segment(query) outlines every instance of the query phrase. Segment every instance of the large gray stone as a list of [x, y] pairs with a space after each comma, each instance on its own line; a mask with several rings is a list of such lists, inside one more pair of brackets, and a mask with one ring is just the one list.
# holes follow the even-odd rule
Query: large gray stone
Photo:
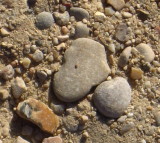
[[107, 63], [105, 50], [103, 45], [97, 42], [90, 39], [84, 38], [79, 38], [73, 42], [70, 48], [65, 52], [64, 59], [65, 62], [57, 73], [55, 74], [53, 82], [53, 86], [54, 92], [57, 97], [63, 101], [67, 102], [71, 102], [76, 101], [82, 98], [90, 91], [92, 87], [97, 85], [106, 79], [109, 73], [110, 73], [110, 69]]
[[124, 78], [120, 77], [116, 77], [115, 79], [108, 81], [106, 81], [100, 84], [96, 89], [94, 93], [93, 98], [95, 105], [99, 111], [100, 112], [107, 117], [116, 118], [118, 118], [124, 111], [128, 106], [130, 102], [131, 98], [131, 89], [128, 83]]

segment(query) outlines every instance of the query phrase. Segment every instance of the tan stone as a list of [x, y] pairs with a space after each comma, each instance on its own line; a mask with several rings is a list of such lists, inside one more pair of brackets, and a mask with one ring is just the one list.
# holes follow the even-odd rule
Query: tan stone
[[5, 28], [1, 28], [0, 30], [0, 34], [3, 36], [8, 36], [10, 34]]
[[58, 136], [53, 137], [45, 138], [42, 143], [62, 143], [62, 139]]
[[131, 70], [131, 78], [135, 80], [141, 79], [143, 75], [144, 72], [139, 68], [136, 68], [132, 67]]
[[41, 128], [42, 130], [52, 134], [56, 132], [57, 128], [59, 125], [58, 115], [57, 117], [48, 106], [41, 102], [35, 99], [31, 98], [30, 98], [24, 101], [19, 103], [17, 107], [17, 111], [18, 115], [25, 119], [30, 121], [32, 122]]
[[124, 7], [125, 3], [125, 1], [123, 0], [106, 0], [107, 2], [107, 4], [109, 4], [115, 8], [116, 10], [120, 10]]

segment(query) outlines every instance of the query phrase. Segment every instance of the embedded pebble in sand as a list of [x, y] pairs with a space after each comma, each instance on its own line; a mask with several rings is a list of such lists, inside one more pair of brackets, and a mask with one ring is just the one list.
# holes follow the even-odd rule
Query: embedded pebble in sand
[[104, 116], [113, 118], [117, 118], [121, 116], [126, 108], [127, 108], [130, 102], [131, 98], [131, 88], [126, 79], [125, 79], [121, 77], [116, 77], [115, 79], [108, 81], [106, 81], [100, 84], [96, 89], [94, 93], [93, 98], [96, 108], [97, 106], [98, 111], [102, 113]]
[[19, 77], [16, 77], [12, 82], [11, 87], [13, 96], [15, 97], [13, 98], [19, 98], [22, 94], [26, 92], [27, 88], [23, 79]]
[[152, 46], [148, 46], [150, 45], [144, 43], [140, 43], [140, 44], [136, 46], [136, 48], [140, 53], [143, 57], [146, 62], [152, 62], [154, 60], [155, 56], [154, 52], [151, 47]]
[[88, 25], [86, 25], [81, 22], [77, 22], [75, 29], [75, 33], [74, 37], [77, 38], [81, 38], [88, 37], [89, 33], [89, 28], [86, 26]]
[[70, 10], [70, 15], [76, 17], [74, 18], [78, 21], [82, 21], [84, 19], [89, 19], [89, 15], [88, 11], [82, 8], [74, 7], [73, 6]]
[[49, 28], [53, 25], [54, 21], [53, 17], [51, 13], [47, 12], [44, 11], [44, 12], [39, 13], [36, 18], [36, 25], [38, 28], [42, 30], [45, 29]]

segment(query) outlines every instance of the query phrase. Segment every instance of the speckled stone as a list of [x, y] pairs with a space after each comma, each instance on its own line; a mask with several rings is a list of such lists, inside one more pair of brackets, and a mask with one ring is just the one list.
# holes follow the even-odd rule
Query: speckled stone
[[118, 41], [123, 42], [127, 42], [125, 41], [129, 40], [131, 32], [129, 31], [128, 27], [125, 23], [121, 23], [117, 26], [115, 36]]
[[32, 59], [36, 62], [40, 62], [44, 59], [44, 55], [43, 54], [40, 50], [36, 50], [33, 54]]
[[84, 24], [81, 22], [77, 22], [75, 29], [75, 33], [74, 37], [77, 38], [82, 38], [90, 36], [89, 35], [89, 29], [86, 24]]
[[39, 29], [44, 30], [42, 29], [46, 29], [52, 26], [54, 22], [54, 21], [53, 17], [51, 13], [47, 12], [44, 11], [44, 12], [39, 13], [36, 18], [36, 25]]
[[90, 39], [84, 38], [79, 38], [73, 42], [70, 48], [66, 51], [64, 56], [65, 62], [60, 69], [54, 76], [53, 83], [53, 87], [55, 95], [61, 100], [67, 102], [71, 102], [76, 101], [84, 97], [90, 91], [93, 86], [95, 86], [105, 80], [110, 72], [110, 69], [107, 62], [106, 57], [106, 53], [104, 47], [104, 46], [97, 42]]
[[55, 115], [50, 108], [43, 103], [35, 99], [31, 98], [28, 99], [19, 103], [16, 110], [19, 116], [23, 118], [32, 122], [41, 128], [42, 130], [52, 134], [56, 132], [57, 128], [59, 125], [59, 121], [58, 116]]
[[6, 66], [0, 70], [0, 75], [4, 80], [8, 80], [13, 78], [15, 73], [15, 72], [12, 66], [10, 65], [8, 65]]
[[54, 12], [54, 17], [56, 21], [57, 24], [61, 26], [67, 25], [69, 22], [70, 17], [68, 12], [66, 10], [64, 13]]
[[131, 98], [131, 88], [126, 79], [125, 79], [121, 77], [116, 77], [115, 79], [108, 81], [106, 81], [100, 84], [96, 89], [94, 93], [93, 98], [95, 105], [99, 112], [100, 112], [107, 117], [116, 118], [120, 117], [123, 113], [124, 111], [128, 106], [130, 102]]

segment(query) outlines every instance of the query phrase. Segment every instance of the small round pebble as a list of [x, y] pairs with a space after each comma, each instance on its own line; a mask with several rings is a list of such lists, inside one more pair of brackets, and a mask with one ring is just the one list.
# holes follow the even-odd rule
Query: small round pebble
[[130, 102], [131, 98], [131, 88], [126, 79], [125, 79], [121, 77], [116, 77], [115, 79], [108, 81], [106, 81], [100, 84], [96, 89], [94, 93], [93, 98], [95, 105], [100, 112], [107, 117], [116, 118], [120, 117], [124, 111], [128, 106]]
[[39, 13], [36, 18], [36, 25], [39, 29], [44, 30], [42, 29], [46, 29], [52, 26], [54, 22], [54, 21], [53, 17], [51, 13], [47, 12], [44, 11], [44, 12]]
[[29, 58], [25, 58], [22, 60], [22, 64], [24, 68], [28, 69], [30, 67], [31, 61]]
[[138, 45], [137, 44], [136, 48], [140, 53], [143, 57], [146, 62], [152, 62], [154, 60], [155, 56], [154, 52], [151, 47], [147, 44], [143, 43], [142, 43]]
[[32, 57], [35, 62], [41, 62], [42, 61], [44, 57], [43, 53], [39, 50], [36, 50], [33, 55]]

